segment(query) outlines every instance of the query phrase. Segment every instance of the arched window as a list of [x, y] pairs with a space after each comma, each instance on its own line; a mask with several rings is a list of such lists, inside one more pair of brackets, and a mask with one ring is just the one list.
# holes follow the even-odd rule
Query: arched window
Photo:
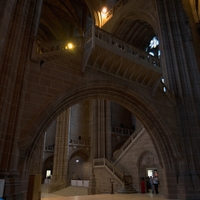
[[149, 54], [149, 55], [154, 56], [158, 58], [160, 58], [160, 53], [161, 55], [159, 48], [159, 41], [156, 37], [155, 35], [150, 41], [148, 47], [146, 48], [146, 52], [150, 53]]

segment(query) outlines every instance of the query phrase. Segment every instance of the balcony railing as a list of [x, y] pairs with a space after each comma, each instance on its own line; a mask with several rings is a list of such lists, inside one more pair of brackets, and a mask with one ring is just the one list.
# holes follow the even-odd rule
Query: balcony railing
[[39, 55], [40, 54], [48, 53], [57, 51], [66, 50], [68, 49], [67, 45], [68, 43], [72, 43], [75, 48], [78, 47], [82, 47], [83, 45], [83, 38], [73, 38], [73, 39], [61, 41], [54, 41], [41, 43], [37, 45], [36, 53]]
[[152, 56], [145, 52], [143, 52], [130, 45], [126, 43], [122, 40], [103, 30], [97, 27], [92, 26], [86, 33], [85, 32], [84, 38], [73, 38], [73, 40], [63, 41], [57, 41], [41, 43], [37, 45], [37, 54], [41, 54], [48, 53], [56, 51], [65, 50], [68, 48], [66, 47], [69, 42], [73, 43], [75, 47], [82, 47], [83, 45], [83, 39], [85, 44], [84, 46], [85, 51], [88, 47], [89, 49], [88, 45], [93, 47], [95, 42], [96, 44], [96, 40], [102, 43], [106, 44], [116, 50], [121, 51], [130, 56], [133, 56], [139, 59], [144, 61], [149, 64], [160, 68], [160, 60], [155, 57]]
[[103, 46], [108, 45], [106, 46], [112, 48], [113, 50], [120, 51], [130, 56], [132, 56], [139, 59], [139, 60], [143, 60], [144, 62], [156, 67], [160, 68], [160, 60], [157, 58], [148, 54], [149, 53], [140, 50], [126, 43], [122, 40], [103, 30], [97, 27], [91, 27], [85, 34], [84, 39], [85, 37], [85, 49], [89, 48], [87, 44], [89, 41], [90, 45], [94, 46], [95, 45], [90, 42], [92, 41], [96, 43], [100, 44]]
[[118, 135], [122, 135], [129, 136], [135, 131], [132, 129], [122, 128], [120, 127], [112, 127], [112, 133]]
[[72, 138], [69, 142], [69, 145], [72, 146], [90, 146], [90, 141], [88, 140], [72, 140]]
[[45, 146], [45, 151], [48, 152], [54, 152], [55, 146], [56, 145], [47, 145], [49, 146]]

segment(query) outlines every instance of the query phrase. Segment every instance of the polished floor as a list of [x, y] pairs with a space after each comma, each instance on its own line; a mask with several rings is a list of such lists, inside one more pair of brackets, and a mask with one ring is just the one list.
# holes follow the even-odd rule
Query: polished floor
[[150, 200], [148, 199], [162, 200], [167, 199], [162, 196], [160, 195], [144, 194], [107, 194], [93, 195], [75, 196], [62, 196], [54, 195], [44, 194], [43, 192], [41, 200], [76, 200], [134, 200]]
[[83, 195], [72, 196], [68, 196], [65, 191], [58, 193], [60, 194], [49, 194], [44, 190], [41, 195], [41, 200], [134, 200], [148, 200], [152, 199], [159, 200], [167, 200], [161, 195], [157, 195], [149, 193], [143, 194], [138, 193], [130, 194], [107, 194], [91, 195], [87, 195], [83, 194]]

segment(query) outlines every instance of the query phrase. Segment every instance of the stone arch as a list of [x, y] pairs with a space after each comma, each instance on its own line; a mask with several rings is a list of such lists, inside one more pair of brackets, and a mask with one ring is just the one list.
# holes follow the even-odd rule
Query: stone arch
[[86, 2], [86, 3], [89, 9], [90, 13], [95, 25], [99, 27], [101, 26], [101, 15], [99, 9], [101, 6], [101, 2], [97, 2], [97, 0], [95, 3], [90, 1], [91, 2], [87, 1]]
[[[69, 156], [68, 165], [68, 169], [69, 177], [71, 174], [72, 178], [72, 179], [76, 179], [77, 175], [80, 178], [82, 179], [86, 172], [86, 174], [87, 174], [89, 170], [86, 169], [89, 169], [88, 162], [90, 152], [86, 150], [82, 149], [79, 149], [75, 151], [70, 155]], [[73, 164], [73, 163], [78, 157], [79, 163]], [[89, 178], [88, 175], [87, 178]], [[74, 176], [75, 174], [76, 176]]]
[[[130, 20], [135, 21], [139, 20], [144, 22], [148, 24], [152, 29], [152, 30], [158, 38], [159, 36], [160, 38], [159, 32], [158, 23], [156, 18], [150, 12], [143, 10], [139, 10], [141, 11], [130, 11], [125, 14], [121, 17], [119, 19], [115, 24], [111, 31], [112, 35], [113, 33], [115, 36], [118, 31], [119, 30], [123, 30], [123, 28], [125, 24], [126, 20]], [[135, 31], [137, 31], [136, 29]]]
[[[159, 181], [163, 179], [163, 168], [158, 161], [158, 159], [155, 153], [146, 150], [142, 152], [141, 153], [137, 160], [138, 177], [139, 180], [141, 177], [147, 178], [146, 177], [146, 169], [149, 168], [153, 168], [158, 170], [159, 176]], [[162, 184], [161, 192], [162, 194], [162, 188], [164, 188]], [[139, 181], [140, 184], [140, 180]]]
[[[200, 5], [200, 1], [196, 0], [192, 0], [194, 1], [189, 1], [190, 4], [192, 9], [191, 9], [195, 23], [199, 23], [200, 19], [200, 8], [199, 10]], [[182, 0], [184, 1], [182, 2], [186, 4], [187, 3], [186, 0]]]
[[[131, 88], [129, 85], [123, 84], [119, 82], [115, 82], [102, 80], [103, 81], [92, 81], [78, 84], [70, 89], [65, 91], [50, 103], [40, 114], [34, 122], [32, 126], [29, 130], [27, 136], [24, 141], [22, 141], [19, 143], [21, 154], [25, 155], [26, 159], [30, 158], [39, 139], [46, 129], [57, 116], [64, 110], [77, 103], [85, 100], [96, 99], [104, 99], [113, 101], [120, 104], [132, 112], [144, 125], [151, 138], [156, 149], [158, 153], [159, 162], [166, 165], [170, 165], [168, 158], [181, 157], [180, 152], [174, 140], [170, 135], [171, 131], [162, 119], [162, 117], [158, 112], [160, 107], [156, 108], [156, 105], [151, 105], [149, 101], [142, 91], [140, 87]], [[173, 153], [176, 152], [177, 154]]]
[[90, 155], [88, 154], [90, 153], [83, 149], [79, 149], [75, 151], [69, 156], [70, 158], [69, 159], [70, 161], [73, 157], [78, 156], [82, 158], [83, 160], [87, 160], [88, 159]]
[[[137, 166], [138, 168], [141, 167], [142, 164], [143, 166], [149, 164], [155, 164], [155, 159], [158, 160], [158, 159], [154, 153], [150, 151], [145, 151], [147, 150], [143, 151], [140, 155], [137, 160]], [[145, 161], [146, 163], [146, 164], [142, 162], [145, 160], [147, 161]], [[146, 158], [148, 159], [145, 159]]]
[[143, 10], [139, 10], [141, 11], [128, 12], [121, 17], [120, 18], [115, 24], [113, 28], [112, 29], [112, 33], [115, 33], [116, 30], [120, 28], [122, 23], [127, 19], [129, 19], [127, 18], [134, 20], [132, 21], [139, 20], [144, 21], [148, 23], [153, 28], [156, 33], [158, 33], [158, 29], [157, 22], [154, 16], [148, 12]]
[[163, 167], [159, 164], [161, 163], [156, 162], [158, 161], [158, 159], [154, 153], [149, 151], [143, 151], [139, 157], [137, 161], [137, 165], [139, 173], [140, 175], [140, 171], [147, 167], [147, 166], [152, 167], [161, 168]]

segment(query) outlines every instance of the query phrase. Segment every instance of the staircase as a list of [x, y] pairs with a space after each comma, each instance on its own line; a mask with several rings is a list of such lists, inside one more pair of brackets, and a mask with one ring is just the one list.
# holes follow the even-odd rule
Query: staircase
[[111, 163], [105, 158], [94, 159], [93, 162], [93, 167], [102, 167], [106, 168], [109, 172], [111, 172], [116, 179], [124, 186], [118, 190], [117, 193], [129, 194], [130, 193], [134, 193], [138, 192], [132, 187], [132, 176], [130, 175], [125, 175], [121, 172], [114, 166], [123, 156], [126, 152], [133, 144], [137, 142], [137, 141], [145, 132], [145, 128], [143, 127], [139, 128], [141, 129], [136, 129], [135, 131], [127, 140], [121, 147], [114, 155], [112, 159], [114, 163], [113, 164]]
[[97, 167], [104, 167], [113, 174], [114, 177], [118, 179], [118, 181], [120, 181], [123, 185], [124, 183], [124, 174], [119, 171], [116, 167], [105, 158], [98, 158], [100, 159], [95, 159], [93, 160], [93, 164], [94, 168]]
[[137, 193], [136, 189], [134, 187], [133, 189], [132, 182], [132, 176], [130, 175], [124, 175], [124, 186], [117, 191], [117, 193], [124, 194], [128, 194]]
[[129, 194], [130, 193], [137, 193], [137, 191], [132, 186], [132, 176], [130, 175], [125, 175], [121, 172], [111, 163], [105, 158], [101, 158], [99, 159], [95, 159], [93, 160], [93, 164], [94, 168], [97, 167], [103, 167], [107, 169], [107, 170], [113, 174], [113, 178], [114, 176], [118, 181], [122, 183], [123, 187], [118, 190], [117, 193]]
[[126, 141], [120, 148], [116, 153], [114, 153], [112, 160], [114, 163], [114, 165], [120, 160], [129, 148], [130, 147], [135, 143], [136, 143], [139, 138], [145, 133], [145, 128], [143, 127], [139, 128], [141, 129], [136, 129], [135, 131]]

